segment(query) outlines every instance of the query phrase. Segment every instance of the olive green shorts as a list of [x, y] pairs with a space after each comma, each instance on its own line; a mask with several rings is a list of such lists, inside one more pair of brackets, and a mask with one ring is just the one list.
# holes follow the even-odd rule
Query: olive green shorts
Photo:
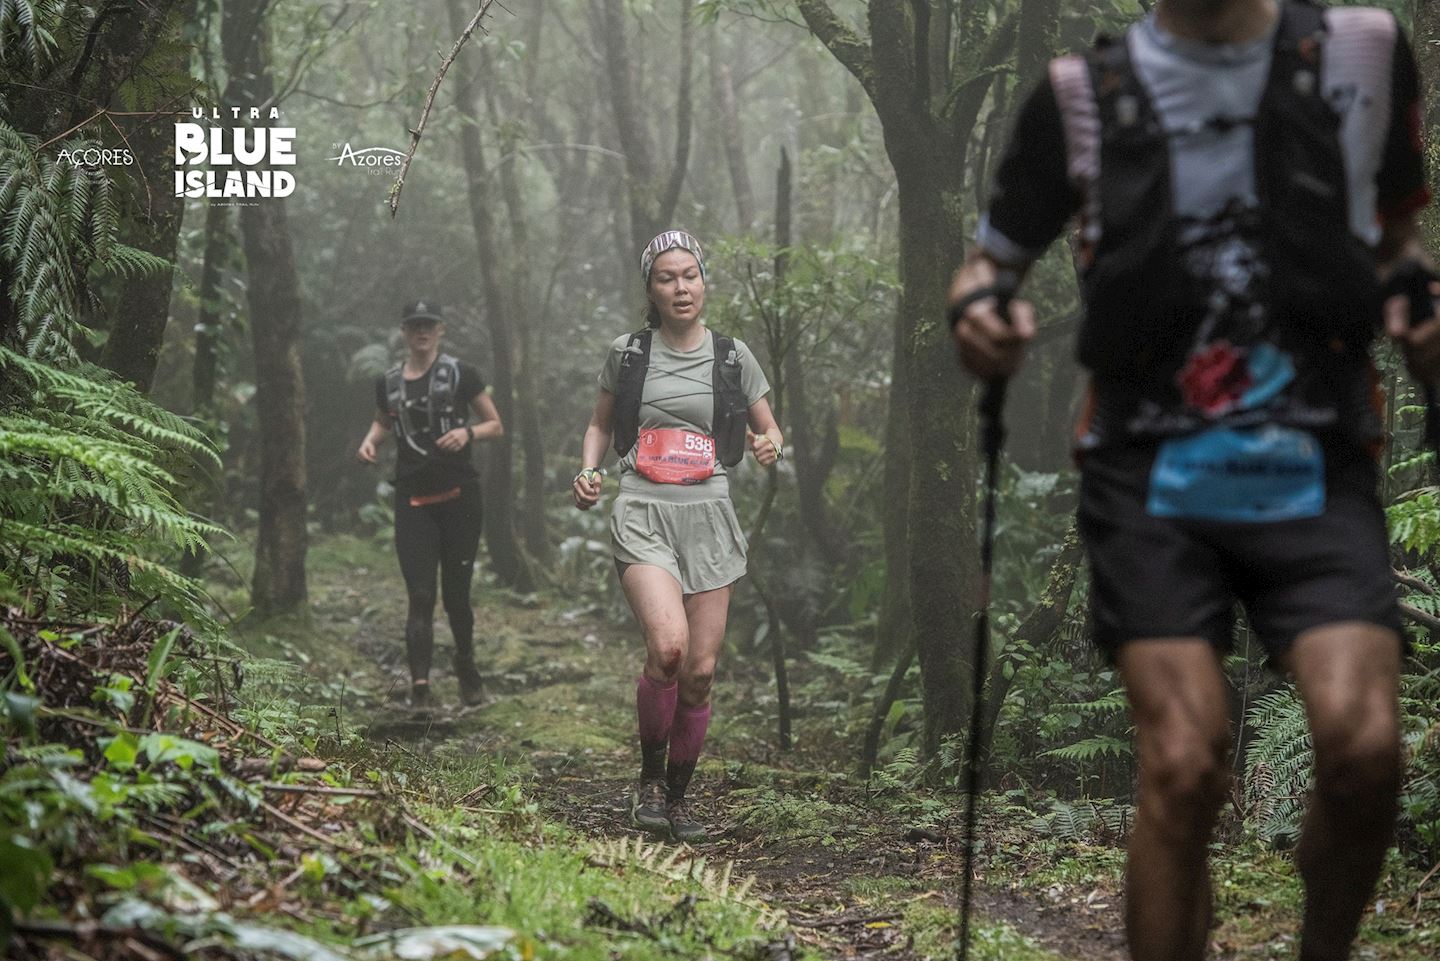
[[622, 492], [614, 502], [610, 522], [614, 558], [621, 575], [626, 567], [636, 564], [652, 565], [666, 570], [678, 581], [684, 595], [717, 589], [733, 583], [746, 573], [747, 543], [732, 503], [728, 497], [690, 502], [674, 503], [642, 498]]

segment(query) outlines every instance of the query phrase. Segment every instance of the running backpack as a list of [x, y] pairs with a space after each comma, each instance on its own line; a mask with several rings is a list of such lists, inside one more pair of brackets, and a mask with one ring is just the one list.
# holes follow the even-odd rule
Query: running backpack
[[[403, 363], [395, 365], [385, 374], [385, 385], [387, 408], [398, 437], [414, 450], [427, 456], [430, 451], [418, 443], [419, 436], [427, 435], [434, 439], [455, 428], [464, 425], [467, 419], [463, 408], [457, 406], [456, 401], [460, 375], [459, 362], [451, 355], [441, 353], [431, 367], [428, 393], [424, 398], [407, 399], [403, 374]], [[413, 413], [418, 409], [426, 413], [429, 431], [419, 431], [412, 420]]]
[[[733, 338], [712, 332], [714, 348], [712, 433], [716, 442], [716, 458], [725, 467], [734, 467], [744, 456], [749, 406], [743, 389], [737, 349]], [[617, 385], [614, 419], [614, 450], [623, 458], [634, 446], [639, 436], [639, 414], [655, 329], [648, 327], [631, 334], [622, 355]]]
[[[1208, 290], [1193, 283], [1184, 269], [1173, 202], [1169, 140], [1175, 135], [1163, 127], [1123, 37], [1100, 41], [1088, 57], [1063, 57], [1052, 63], [1051, 78], [1071, 151], [1099, 171], [1086, 199], [1080, 259], [1085, 310], [1078, 343], [1080, 362], [1097, 375], [1134, 381], [1143, 371], [1166, 383], [1206, 313]], [[1350, 229], [1348, 188], [1340, 132], [1341, 118], [1321, 84], [1328, 37], [1324, 11], [1306, 0], [1282, 0], [1269, 73], [1255, 117], [1213, 119], [1211, 123], [1252, 125], [1258, 210], [1245, 212], [1241, 228], [1253, 236], [1270, 271], [1264, 284], [1269, 313], [1301, 342], [1328, 348], [1333, 340], [1352, 354], [1363, 354], [1377, 326], [1379, 301], [1374, 255]], [[1373, 29], [1363, 38], [1367, 56], [1387, 56], [1394, 36]]]

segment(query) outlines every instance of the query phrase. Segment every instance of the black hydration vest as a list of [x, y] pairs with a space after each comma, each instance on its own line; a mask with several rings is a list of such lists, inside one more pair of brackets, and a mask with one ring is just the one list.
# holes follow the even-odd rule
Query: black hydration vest
[[[714, 398], [712, 426], [717, 458], [724, 467], [732, 467], [744, 459], [748, 406], [742, 385], [740, 362], [733, 338], [712, 332], [714, 359], [712, 382]], [[639, 414], [655, 329], [647, 327], [631, 334], [623, 352], [619, 370], [614, 411], [614, 450], [623, 458], [634, 446], [639, 436]]]
[[[1349, 365], [1365, 352], [1378, 326], [1380, 300], [1374, 252], [1351, 232], [1344, 159], [1339, 138], [1340, 116], [1326, 99], [1321, 83], [1326, 30], [1322, 9], [1306, 0], [1282, 0], [1270, 72], [1253, 122], [1255, 183], [1260, 206], [1246, 225], [1269, 269], [1261, 287], [1269, 317], [1290, 349], [1322, 366]], [[1170, 381], [1185, 359], [1206, 308], [1206, 291], [1183, 267], [1173, 203], [1169, 141], [1122, 39], [1098, 44], [1087, 59], [1100, 122], [1098, 237], [1081, 281], [1086, 313], [1079, 336], [1079, 360], [1112, 389], [1127, 384], [1138, 392]]]
[[[391, 421], [399, 439], [421, 455], [427, 456], [433, 448], [433, 441], [447, 432], [467, 423], [465, 407], [456, 402], [460, 373], [458, 360], [451, 355], [442, 354], [437, 357], [430, 370], [428, 392], [424, 398], [407, 399], [402, 363], [391, 368], [385, 375], [386, 402]], [[426, 414], [427, 430], [419, 430], [412, 419], [417, 409]], [[424, 436], [432, 441], [432, 446], [422, 446], [419, 441]]]

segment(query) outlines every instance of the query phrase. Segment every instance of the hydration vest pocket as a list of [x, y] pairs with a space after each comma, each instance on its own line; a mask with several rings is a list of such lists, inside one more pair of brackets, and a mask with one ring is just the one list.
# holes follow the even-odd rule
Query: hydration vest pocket
[[648, 429], [640, 433], [636, 446], [636, 471], [654, 483], [690, 485], [702, 483], [715, 474], [715, 439], [707, 435], [682, 429]]

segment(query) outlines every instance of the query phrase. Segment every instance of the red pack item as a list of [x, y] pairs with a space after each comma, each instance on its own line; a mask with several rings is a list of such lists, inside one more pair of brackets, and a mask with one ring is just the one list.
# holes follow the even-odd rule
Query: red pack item
[[715, 463], [715, 440], [707, 435], [682, 429], [649, 429], [641, 432], [636, 445], [636, 469], [643, 476], [656, 483], [691, 485], [701, 483], [713, 476]]

